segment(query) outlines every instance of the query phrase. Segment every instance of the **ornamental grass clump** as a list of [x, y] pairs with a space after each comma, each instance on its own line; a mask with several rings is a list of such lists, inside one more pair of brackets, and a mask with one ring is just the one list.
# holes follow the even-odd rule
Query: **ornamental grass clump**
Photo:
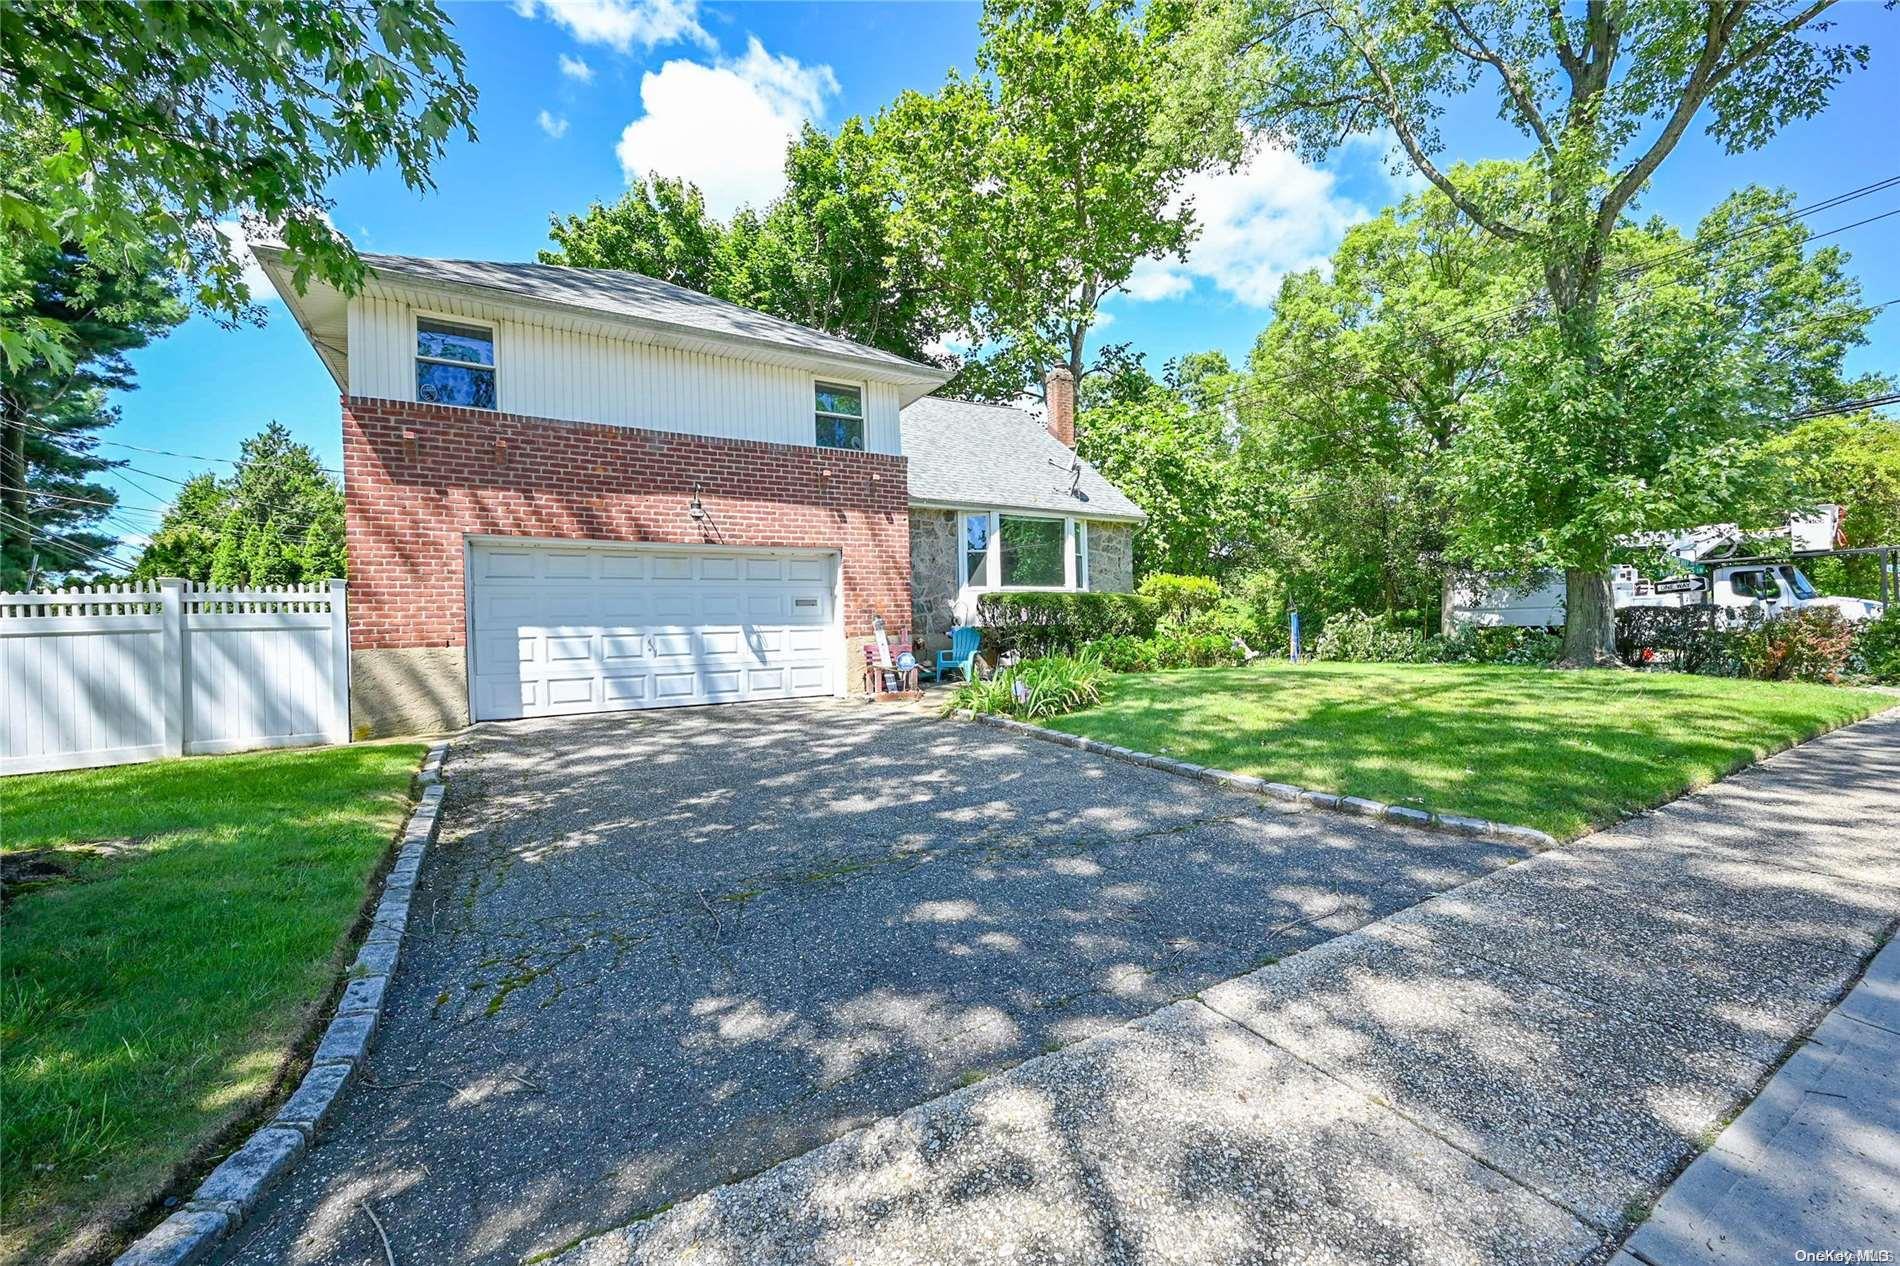
[[946, 714], [965, 709], [980, 714], [1004, 714], [1027, 720], [1055, 716], [1086, 708], [1100, 701], [1103, 684], [1110, 672], [1094, 655], [1050, 656], [1026, 661], [1002, 670], [990, 679], [962, 683], [953, 691], [941, 710]]

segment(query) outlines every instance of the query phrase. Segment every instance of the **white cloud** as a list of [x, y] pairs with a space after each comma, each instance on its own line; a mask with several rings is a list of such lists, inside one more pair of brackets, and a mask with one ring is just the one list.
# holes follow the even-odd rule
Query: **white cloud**
[[1263, 147], [1236, 171], [1199, 174], [1187, 180], [1181, 196], [1192, 199], [1201, 231], [1185, 261], [1143, 261], [1131, 276], [1127, 293], [1135, 300], [1163, 299], [1185, 294], [1196, 278], [1208, 280], [1220, 290], [1251, 306], [1271, 306], [1283, 278], [1291, 272], [1326, 264], [1347, 227], [1369, 216], [1364, 208], [1337, 193], [1335, 175], [1309, 166], [1285, 148]]
[[698, 22], [697, 0], [514, 0], [513, 7], [520, 16], [530, 19], [541, 13], [567, 29], [577, 41], [610, 47], [621, 53], [629, 53], [636, 44], [644, 49], [687, 40], [710, 49], [717, 44]]
[[629, 184], [653, 171], [694, 182], [704, 192], [710, 210], [724, 217], [744, 203], [761, 206], [782, 190], [785, 145], [805, 121], [821, 119], [826, 100], [841, 89], [829, 65], [806, 66], [789, 56], [773, 56], [752, 36], [744, 56], [712, 65], [676, 59], [642, 76], [640, 95], [644, 114], [626, 126], [615, 150]]
[[1150, 259], [1144, 259], [1137, 262], [1123, 288], [1130, 298], [1140, 301], [1160, 300], [1181, 296], [1192, 289], [1192, 279], [1166, 262]]
[[548, 137], [558, 140], [565, 136], [569, 128], [569, 122], [566, 117], [552, 115], [547, 109], [542, 109], [538, 115], [537, 121], [540, 128]]
[[564, 76], [582, 83], [590, 83], [594, 77], [594, 70], [584, 59], [563, 53], [558, 58], [560, 71]]

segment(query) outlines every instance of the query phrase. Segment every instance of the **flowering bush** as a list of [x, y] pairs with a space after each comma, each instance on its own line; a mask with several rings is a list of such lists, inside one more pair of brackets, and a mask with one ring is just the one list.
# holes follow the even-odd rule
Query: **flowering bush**
[[1424, 635], [1415, 630], [1400, 629], [1386, 616], [1368, 615], [1355, 609], [1349, 609], [1327, 619], [1314, 645], [1313, 654], [1316, 659], [1349, 662], [1418, 662], [1427, 658]]
[[1856, 632], [1856, 652], [1864, 671], [1876, 680], [1900, 683], [1900, 602], [1889, 606], [1881, 618], [1860, 624]]

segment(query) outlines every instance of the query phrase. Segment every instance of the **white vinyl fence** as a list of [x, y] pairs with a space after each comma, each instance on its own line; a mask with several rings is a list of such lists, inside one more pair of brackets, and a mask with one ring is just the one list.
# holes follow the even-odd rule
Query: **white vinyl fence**
[[175, 579], [121, 586], [31, 593], [0, 593], [0, 774], [87, 767], [182, 755], [349, 741], [348, 656], [345, 581], [250, 590], [209, 588]]

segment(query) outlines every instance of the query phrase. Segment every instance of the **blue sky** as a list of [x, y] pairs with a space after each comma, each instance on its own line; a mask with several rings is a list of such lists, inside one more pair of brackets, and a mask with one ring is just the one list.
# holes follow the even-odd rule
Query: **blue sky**
[[[547, 216], [619, 197], [629, 171], [656, 169], [698, 180], [719, 210], [772, 195], [784, 133], [806, 117], [829, 126], [854, 113], [873, 113], [903, 89], [933, 90], [950, 67], [971, 67], [979, 7], [960, 3], [797, 3], [693, 4], [691, 0], [519, 0], [448, 5], [481, 96], [477, 143], [457, 142], [439, 166], [433, 193], [412, 194], [390, 170], [350, 175], [333, 185], [335, 223], [364, 250], [519, 261], [546, 245]], [[1196, 178], [1195, 194], [1205, 231], [1188, 265], [1140, 269], [1129, 294], [1111, 300], [1101, 340], [1131, 340], [1155, 368], [1183, 353], [1219, 347], [1239, 361], [1270, 317], [1269, 301], [1283, 273], [1326, 257], [1348, 225], [1401, 196], [1409, 182], [1386, 171], [1380, 146], [1355, 143], [1317, 170], [1270, 151], [1241, 173]], [[276, 418], [335, 466], [340, 458], [337, 391], [279, 302], [264, 327], [227, 330], [199, 317], [132, 358], [141, 386], [119, 397], [123, 418], [112, 439], [193, 457], [108, 449], [135, 467], [110, 476], [128, 509], [118, 517], [127, 528], [150, 524], [181, 479], [235, 455], [239, 441]], [[1821, 117], [1788, 128], [1762, 150], [1732, 158], [1696, 134], [1670, 160], [1640, 208], [1688, 226], [1731, 189], [1752, 182], [1790, 187], [1803, 205], [1900, 173], [1900, 16], [1872, 0], [1849, 0], [1837, 11], [1841, 34], [1873, 46], [1873, 69], [1848, 81]], [[1900, 216], [1829, 237], [1849, 250], [1869, 303], [1900, 298]], [[1515, 157], [1525, 147], [1497, 118], [1487, 90], [1453, 106], [1443, 123], [1452, 158]], [[1900, 303], [1878, 316], [1871, 345], [1852, 355], [1854, 369], [1900, 371]], [[1900, 206], [1900, 188], [1853, 202], [1810, 221], [1820, 231]]]

